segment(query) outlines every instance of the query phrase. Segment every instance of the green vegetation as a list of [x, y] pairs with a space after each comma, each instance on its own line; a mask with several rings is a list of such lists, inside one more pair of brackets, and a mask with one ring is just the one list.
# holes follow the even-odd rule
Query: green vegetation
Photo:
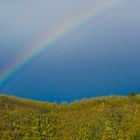
[[104, 97], [96, 98], [88, 100], [86, 99], [76, 102], [70, 103], [72, 104], [63, 103], [60, 105], [56, 105], [55, 103], [51, 103], [35, 102], [4, 95], [0, 95], [0, 140], [140, 140], [140, 95], [131, 96], [125, 97], [114, 97], [116, 96], [108, 97]]
[[133, 91], [130, 91], [129, 96], [135, 96], [136, 95], [135, 91], [131, 90]]

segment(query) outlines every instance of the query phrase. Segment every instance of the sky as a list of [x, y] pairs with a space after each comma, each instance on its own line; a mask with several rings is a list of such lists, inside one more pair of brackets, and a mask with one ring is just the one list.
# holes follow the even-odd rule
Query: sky
[[[65, 101], [69, 102], [80, 99], [100, 96], [121, 95], [127, 95], [130, 90], [140, 91], [140, 60], [139, 56], [140, 48], [140, 0], [124, 0], [113, 6], [104, 8], [103, 11], [99, 11], [97, 15], [93, 16], [75, 26], [74, 30], [70, 31], [47, 49], [45, 49], [34, 58], [33, 60], [22, 67], [13, 75], [8, 80], [0, 89], [0, 93], [11, 95], [34, 100], [53, 102], [60, 102]], [[78, 16], [82, 18], [89, 9], [97, 7], [97, 1], [102, 5], [102, 0], [72, 0], [71, 1], [65, 0], [26, 0], [22, 1], [14, 0], [6, 0], [4, 1], [0, 0], [0, 79], [2, 84], [3, 71], [6, 71], [7, 66], [11, 65], [18, 60], [23, 53], [29, 52], [30, 49], [35, 47], [38, 43], [47, 41], [50, 35], [57, 30], [61, 30], [66, 24], [75, 25]]]

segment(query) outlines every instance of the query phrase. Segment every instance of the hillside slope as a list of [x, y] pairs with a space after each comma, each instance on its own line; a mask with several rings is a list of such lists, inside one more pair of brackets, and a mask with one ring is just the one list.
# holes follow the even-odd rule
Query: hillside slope
[[0, 140], [140, 140], [140, 96], [130, 97], [104, 97], [96, 98], [88, 100], [87, 99], [76, 102], [69, 104], [63, 103], [59, 106], [54, 103], [49, 103], [37, 102], [21, 99], [15, 97], [0, 95]]

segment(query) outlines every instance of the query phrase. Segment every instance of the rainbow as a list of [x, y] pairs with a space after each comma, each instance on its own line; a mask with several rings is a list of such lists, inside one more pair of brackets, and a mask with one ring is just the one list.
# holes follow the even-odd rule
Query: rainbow
[[30, 63], [39, 55], [45, 50], [50, 47], [55, 45], [58, 41], [63, 40], [64, 37], [73, 32], [78, 28], [80, 28], [83, 24], [87, 23], [90, 19], [95, 18], [102, 14], [106, 11], [121, 3], [124, 0], [97, 0], [94, 5], [90, 6], [89, 8], [85, 10], [84, 8], [83, 12], [85, 13], [80, 13], [82, 14], [77, 16], [79, 17], [74, 17], [74, 18], [70, 20], [65, 22], [59, 27], [57, 28], [59, 29], [53, 32], [47, 37], [46, 36], [42, 38], [36, 43], [30, 47], [28, 48], [31, 48], [19, 56], [17, 60], [12, 63], [8, 64], [8, 66], [4, 68], [2, 72], [0, 72], [0, 87], [2, 88], [10, 81], [25, 67]]

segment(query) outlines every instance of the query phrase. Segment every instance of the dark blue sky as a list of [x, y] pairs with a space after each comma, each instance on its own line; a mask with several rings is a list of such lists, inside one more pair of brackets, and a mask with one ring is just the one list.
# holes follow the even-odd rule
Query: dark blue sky
[[[16, 78], [13, 78], [11, 82], [2, 90], [0, 92], [21, 97], [38, 100], [59, 102], [64, 101], [71, 101], [83, 98], [96, 97], [94, 96], [117, 95], [126, 95], [132, 89], [140, 92], [140, 60], [139, 56], [140, 48], [140, 8], [139, 10], [140, 2], [137, 0], [121, 3], [120, 5], [109, 10], [101, 16], [94, 27], [94, 19], [92, 19], [74, 32], [65, 37], [65, 41], [62, 40], [51, 49], [45, 51], [40, 55], [28, 66], [17, 74]], [[56, 27], [56, 23], [55, 20], [60, 23], [68, 16], [66, 14], [59, 18], [53, 13], [48, 14], [48, 12], [41, 11], [41, 5], [39, 13], [36, 11], [37, 2], [36, 1], [32, 7], [27, 7], [27, 11], [22, 11], [26, 6], [26, 0], [23, 6], [20, 5], [22, 4], [16, 1], [12, 3], [4, 2], [0, 2], [0, 17], [2, 21], [0, 24], [0, 47], [0, 63], [1, 69], [8, 63], [12, 63], [20, 53], [28, 50], [27, 44], [31, 43], [47, 31], [51, 27]], [[68, 15], [73, 16], [72, 7], [74, 5], [73, 9], [78, 9], [82, 11], [82, 6], [86, 4], [83, 0], [80, 6], [74, 4], [74, 0], [67, 4], [62, 0], [56, 11], [61, 13], [60, 14], [66, 10]], [[39, 5], [50, 4], [50, 10], [56, 7], [49, 1], [41, 1]], [[55, 15], [53, 19], [49, 22], [44, 19], [45, 16], [49, 17]], [[18, 12], [13, 10], [17, 5], [23, 7]], [[33, 15], [31, 18], [26, 17], [31, 10]], [[22, 19], [22, 23], [19, 23], [18, 17]], [[39, 14], [35, 17], [35, 12]], [[20, 13], [21, 14], [26, 16], [21, 17]], [[40, 23], [36, 21], [40, 19]], [[77, 3], [81, 1], [77, 0]], [[86, 3], [88, 8], [88, 2]], [[59, 10], [63, 8], [63, 11]], [[32, 23], [33, 20], [36, 23]], [[33, 26], [29, 26], [30, 23]], [[42, 15], [42, 18], [39, 16]]]

